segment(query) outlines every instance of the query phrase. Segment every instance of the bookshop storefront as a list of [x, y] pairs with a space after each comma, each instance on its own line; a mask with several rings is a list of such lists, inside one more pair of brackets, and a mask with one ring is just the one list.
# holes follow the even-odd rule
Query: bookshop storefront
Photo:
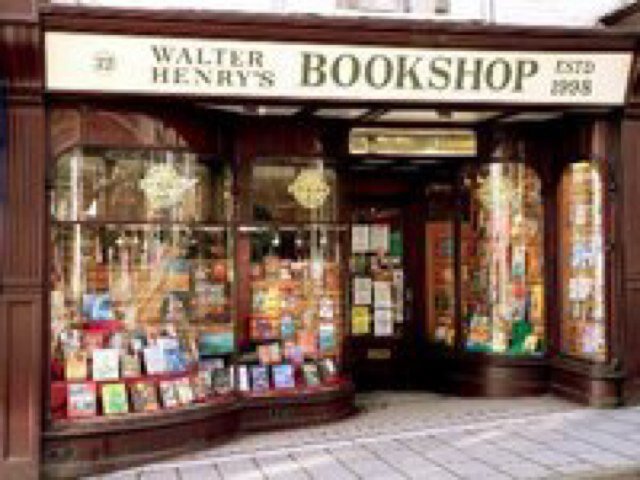
[[[46, 276], [42, 306], [43, 420], [34, 427], [43, 440], [41, 458], [47, 475], [60, 477], [101, 471], [191, 449], [247, 431], [303, 425], [345, 417], [354, 411], [354, 389], [427, 389], [462, 395], [513, 396], [554, 392], [589, 404], [612, 405], [636, 399], [639, 362], [625, 274], [640, 257], [628, 244], [634, 233], [626, 205], [640, 189], [622, 179], [634, 174], [636, 126], [627, 89], [634, 71], [634, 39], [602, 31], [513, 29], [384, 21], [262, 18], [234, 15], [200, 18], [112, 10], [53, 8], [42, 15], [45, 94], [43, 210], [37, 215], [44, 230], [43, 254]], [[514, 50], [513, 35], [523, 40]]]

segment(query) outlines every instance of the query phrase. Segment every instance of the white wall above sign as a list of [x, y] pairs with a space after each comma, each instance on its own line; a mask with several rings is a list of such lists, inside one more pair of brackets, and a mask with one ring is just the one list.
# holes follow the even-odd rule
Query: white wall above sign
[[169, 95], [190, 95], [199, 97], [272, 98], [374, 102], [484, 104], [620, 105], [624, 103], [632, 58], [632, 53], [504, 51], [402, 48], [203, 39], [187, 39], [61, 32], [46, 32], [46, 88], [51, 92], [67, 91]]

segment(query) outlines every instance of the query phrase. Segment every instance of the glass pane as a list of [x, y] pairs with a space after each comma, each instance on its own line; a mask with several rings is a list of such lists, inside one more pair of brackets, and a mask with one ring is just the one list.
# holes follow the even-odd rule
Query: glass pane
[[518, 355], [543, 353], [545, 346], [545, 320], [543, 266], [543, 205], [540, 180], [533, 170], [520, 163], [494, 163], [480, 166], [464, 180], [469, 194], [471, 239], [462, 254], [469, 259], [468, 288], [463, 289], [464, 299], [466, 349], [470, 350]]
[[427, 301], [429, 328], [429, 337], [433, 340], [453, 347], [455, 340], [455, 317], [456, 313], [455, 288], [455, 248], [454, 225], [452, 221], [428, 222], [426, 228], [427, 274]]
[[335, 171], [322, 160], [291, 159], [280, 161], [259, 161], [254, 164], [252, 172], [252, 220], [263, 222], [330, 222], [336, 220], [337, 200], [337, 184]]
[[[52, 284], [51, 301], [52, 415], [54, 419], [87, 417], [129, 412], [128, 405], [117, 402], [120, 387], [104, 387], [110, 383], [126, 386], [135, 412], [157, 409], [159, 403], [164, 407], [176, 406], [163, 393], [163, 387], [180, 390], [180, 382], [186, 382], [183, 395], [195, 395], [192, 401], [205, 393], [206, 373], [202, 376], [204, 362], [214, 359], [224, 362], [235, 350], [233, 283], [233, 253], [230, 234], [225, 227], [187, 227], [128, 223], [95, 225], [55, 224], [52, 228]], [[135, 403], [137, 388], [145, 389], [155, 400], [155, 404]], [[108, 405], [112, 395], [116, 412], [109, 412]], [[61, 398], [67, 398], [67, 406], [57, 400]], [[191, 403], [185, 396], [178, 403]], [[156, 396], [160, 387], [161, 398]], [[101, 402], [96, 402], [96, 393]]]
[[305, 225], [287, 228], [283, 226], [277, 229], [248, 228], [251, 248], [251, 303], [248, 328], [251, 342], [256, 349], [260, 364], [266, 365], [288, 362], [298, 367], [305, 361], [332, 358], [339, 361], [344, 320], [342, 303], [343, 291], [340, 264], [342, 252], [342, 233], [338, 227]]
[[603, 247], [604, 236], [603, 223], [602, 180], [597, 164], [584, 162], [570, 165], [562, 178], [560, 198], [561, 279], [562, 295], [562, 350], [567, 354], [604, 362], [606, 354], [605, 319], [605, 263]]
[[56, 221], [82, 221], [86, 220], [115, 221], [224, 221], [231, 217], [231, 177], [228, 167], [218, 159], [206, 159], [191, 153], [161, 150], [78, 149], [68, 152], [57, 162], [54, 175], [53, 216]]

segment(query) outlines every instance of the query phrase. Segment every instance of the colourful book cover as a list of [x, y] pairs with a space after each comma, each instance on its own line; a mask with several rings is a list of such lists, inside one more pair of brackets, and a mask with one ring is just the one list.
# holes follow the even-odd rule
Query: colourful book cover
[[196, 401], [201, 401], [205, 400], [210, 393], [210, 389], [207, 389], [206, 380], [199, 374], [203, 372], [199, 372], [199, 373], [191, 378], [191, 384], [192, 382], [194, 396]]
[[267, 367], [261, 365], [257, 366], [251, 366], [252, 390], [257, 391], [264, 391], [269, 390], [270, 386], [268, 372]]
[[86, 380], [88, 376], [88, 359], [87, 352], [83, 350], [78, 350], [67, 353], [65, 360], [65, 378], [68, 380]]
[[232, 381], [231, 369], [224, 367], [213, 370], [213, 388], [216, 394], [226, 394], [230, 392], [233, 388]]
[[92, 354], [92, 374], [94, 380], [116, 380], [120, 378], [119, 374], [120, 360], [120, 352], [116, 349], [95, 349]]
[[164, 380], [166, 381], [160, 381], [159, 386], [160, 396], [163, 407], [168, 408], [173, 408], [179, 405], [176, 387], [174, 381]]
[[188, 405], [194, 402], [195, 398], [193, 388], [190, 381], [189, 377], [183, 377], [175, 381], [175, 384], [179, 403], [183, 405]]
[[198, 339], [198, 348], [200, 357], [205, 358], [218, 355], [224, 355], [232, 353], [234, 350], [234, 335], [232, 331], [228, 331], [226, 332], [207, 332], [201, 333]]
[[274, 365], [272, 368], [274, 387], [277, 389], [286, 389], [295, 387], [295, 382], [294, 375], [293, 366], [289, 364], [283, 364], [281, 365]]
[[321, 352], [328, 352], [332, 351], [336, 348], [335, 329], [335, 325], [332, 323], [322, 323], [319, 328], [319, 346]]
[[132, 384], [130, 388], [131, 397], [133, 409], [134, 412], [149, 412], [159, 410], [158, 396], [156, 387], [153, 382], [145, 381], [140, 381]]
[[305, 363], [302, 367], [303, 376], [307, 385], [310, 386], [316, 386], [320, 384], [320, 377], [318, 368], [316, 364], [310, 363]]
[[96, 383], [69, 383], [67, 386], [67, 416], [70, 418], [81, 418], [92, 417], [97, 414], [97, 402]]
[[126, 354], [121, 357], [122, 375], [125, 378], [135, 378], [141, 376], [141, 366], [139, 357], [135, 354]]
[[106, 384], [102, 385], [102, 406], [104, 415], [116, 415], [128, 413], [129, 409], [127, 393], [126, 387], [124, 383], [114, 383], [112, 384]]
[[166, 366], [165, 361], [164, 352], [161, 348], [153, 346], [155, 347], [148, 347], [143, 350], [144, 361], [146, 373], [151, 375], [156, 374], [164, 373], [166, 370]]

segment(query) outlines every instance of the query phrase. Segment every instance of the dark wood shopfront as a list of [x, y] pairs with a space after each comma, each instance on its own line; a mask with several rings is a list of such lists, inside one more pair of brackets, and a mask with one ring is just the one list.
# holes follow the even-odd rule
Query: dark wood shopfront
[[[320, 108], [341, 106], [335, 102], [308, 101], [293, 119], [275, 121], [212, 112], [210, 98], [176, 99], [170, 96], [84, 94], [79, 92], [49, 94], [45, 88], [43, 31], [64, 31], [185, 37], [470, 49], [487, 50], [636, 52], [635, 35], [602, 30], [559, 30], [380, 21], [218, 15], [52, 7], [38, 7], [34, 2], [13, 0], [0, 15], [0, 66], [6, 94], [6, 136], [0, 131], [0, 478], [38, 478], [43, 460], [49, 473], [90, 472], [92, 460], [100, 460], [97, 470], [116, 467], [132, 449], [139, 456], [123, 460], [130, 463], [175, 451], [176, 443], [187, 439], [220, 440], [236, 431], [307, 423], [312, 419], [324, 420], [349, 413], [352, 392], [348, 390], [317, 397], [215, 406], [192, 413], [179, 412], [132, 426], [123, 421], [100, 428], [56, 430], [49, 421], [49, 231], [48, 198], [53, 149], [75, 136], [92, 139], [90, 143], [124, 146], [126, 137], [96, 121], [102, 110], [115, 117], [136, 114], [153, 115], [189, 135], [193, 143], [217, 144], [219, 154], [234, 158], [238, 165], [258, 156], [312, 156], [321, 153], [354, 166], [360, 161], [348, 153], [348, 132], [354, 121], [317, 119], [312, 113]], [[348, 168], [341, 172], [344, 224], [349, 225], [358, 211], [384, 216], [402, 231], [406, 290], [405, 321], [395, 338], [346, 338], [344, 366], [361, 388], [426, 388], [463, 394], [510, 395], [553, 392], [592, 404], [632, 403], [640, 400], [640, 329], [634, 312], [640, 299], [640, 232], [634, 210], [638, 198], [640, 123], [638, 70], [635, 61], [627, 101], [623, 107], [593, 110], [576, 108], [570, 104], [553, 107], [479, 104], [472, 107], [478, 111], [500, 110], [493, 120], [473, 125], [479, 138], [478, 157], [488, 158], [496, 144], [512, 137], [535, 161], [546, 202], [544, 243], [548, 258], [557, 258], [557, 186], [565, 164], [585, 158], [597, 158], [606, 171], [607, 329], [607, 356], [605, 362], [593, 363], [570, 358], [559, 353], [558, 267], [554, 261], [545, 269], [548, 353], [540, 358], [514, 358], [464, 351], [459, 313], [454, 348], [444, 350], [429, 341], [426, 258], [429, 246], [424, 222], [448, 219], [458, 238], [463, 227], [459, 169], [476, 159], [454, 159], [409, 170], [400, 168], [406, 159], [393, 159], [393, 165], [367, 170]], [[55, 133], [49, 137], [53, 112], [82, 110], [83, 120]], [[500, 119], [526, 112], [562, 115], [542, 122], [500, 123]], [[360, 102], [354, 98], [348, 105], [374, 111], [404, 107], [400, 104]], [[252, 105], [283, 106], [296, 101], [286, 98], [252, 101]], [[460, 272], [463, 252], [456, 241], [455, 269]], [[430, 189], [452, 199], [424, 195]], [[247, 105], [246, 99], [237, 98], [227, 103]], [[458, 298], [463, 287], [458, 279], [455, 287]], [[442, 105], [427, 103], [420, 108], [438, 108]]]

